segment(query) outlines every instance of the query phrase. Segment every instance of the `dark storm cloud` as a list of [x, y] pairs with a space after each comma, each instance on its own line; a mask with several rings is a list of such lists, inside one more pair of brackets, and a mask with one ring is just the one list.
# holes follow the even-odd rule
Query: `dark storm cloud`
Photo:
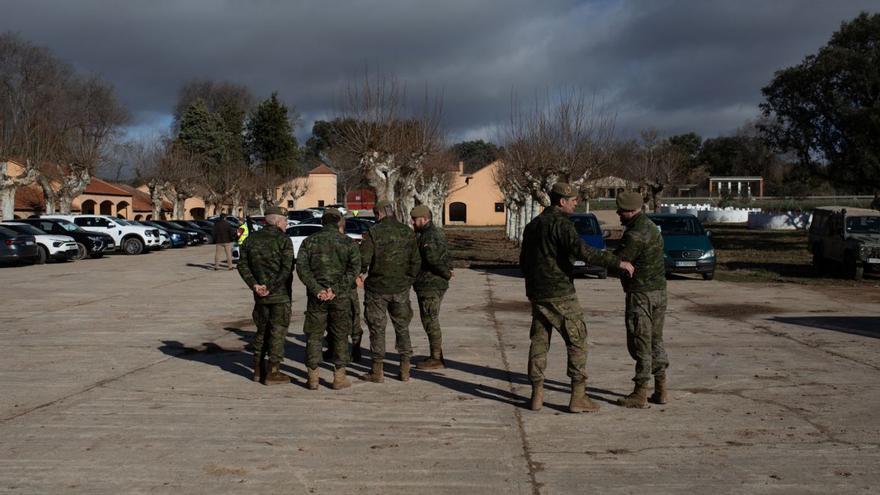
[[873, 6], [869, 1], [651, 1], [537, 2], [521, 0], [419, 2], [407, 0], [335, 2], [255, 1], [206, 1], [31, 0], [0, 2], [0, 30], [13, 30], [85, 70], [96, 72], [113, 82], [136, 119], [132, 127], [138, 134], [166, 126], [181, 83], [199, 77], [246, 84], [261, 98], [276, 90], [300, 111], [306, 132], [314, 119], [333, 116], [336, 101], [346, 82], [362, 77], [366, 67], [394, 74], [408, 85], [411, 95], [427, 85], [444, 95], [444, 116], [452, 137], [495, 137], [495, 127], [507, 117], [511, 93], [526, 95], [555, 88], [578, 87], [597, 93], [616, 114], [622, 134], [653, 125], [665, 132], [697, 131], [707, 136], [729, 131], [757, 114], [761, 87], [771, 80], [773, 72], [816, 51], [844, 21]]

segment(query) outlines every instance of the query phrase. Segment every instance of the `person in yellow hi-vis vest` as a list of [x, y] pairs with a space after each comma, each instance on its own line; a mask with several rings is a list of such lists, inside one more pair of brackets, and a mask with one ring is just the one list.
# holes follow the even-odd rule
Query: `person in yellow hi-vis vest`
[[249, 229], [247, 223], [248, 222], [244, 222], [238, 227], [237, 232], [238, 237], [236, 242], [241, 246], [249, 235]]

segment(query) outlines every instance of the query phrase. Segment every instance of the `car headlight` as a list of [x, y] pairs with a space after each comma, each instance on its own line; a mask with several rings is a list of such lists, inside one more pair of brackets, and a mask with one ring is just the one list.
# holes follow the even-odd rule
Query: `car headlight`
[[51, 245], [56, 248], [60, 247], [65, 243], [56, 241]]
[[701, 259], [713, 258], [715, 257], [715, 253], [714, 249], [710, 249], [704, 253], [700, 258]]

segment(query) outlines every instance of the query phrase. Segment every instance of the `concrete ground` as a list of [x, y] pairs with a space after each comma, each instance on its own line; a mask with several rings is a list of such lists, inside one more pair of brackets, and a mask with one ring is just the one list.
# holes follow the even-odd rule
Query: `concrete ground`
[[[396, 356], [392, 356], [385, 384], [357, 383], [343, 391], [304, 389], [303, 288], [298, 282], [284, 370], [298, 379], [295, 385], [267, 387], [251, 382], [251, 355], [244, 346], [252, 334], [250, 295], [234, 272], [207, 270], [214, 248], [202, 247], [130, 257], [118, 256], [65, 264], [0, 269], [0, 345], [0, 493], [496, 493], [503, 494], [614, 493], [876, 493], [880, 484], [880, 339], [880, 290], [812, 288], [795, 285], [745, 285], [682, 278], [671, 281], [665, 340], [670, 356], [671, 403], [644, 410], [626, 410], [610, 404], [631, 388], [632, 363], [625, 350], [621, 292], [616, 280], [579, 279], [576, 283], [590, 330], [589, 393], [603, 405], [597, 414], [568, 415], [564, 348], [556, 337], [551, 350], [546, 407], [538, 413], [522, 408], [530, 390], [525, 375], [530, 315], [522, 280], [512, 271], [459, 270], [442, 315], [448, 370], [415, 373], [411, 383], [394, 380]], [[426, 352], [426, 341], [416, 316], [411, 328], [417, 355]], [[367, 367], [353, 364], [352, 374]]]

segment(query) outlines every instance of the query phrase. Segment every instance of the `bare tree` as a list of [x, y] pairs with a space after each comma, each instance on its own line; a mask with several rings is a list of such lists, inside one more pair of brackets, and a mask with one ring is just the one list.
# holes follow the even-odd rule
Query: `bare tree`
[[[8, 219], [13, 217], [15, 191], [19, 187], [34, 183], [37, 178], [37, 165], [52, 158], [60, 142], [55, 131], [56, 121], [55, 110], [65, 103], [63, 98], [64, 90], [73, 73], [72, 68], [57, 59], [45, 48], [35, 46], [10, 33], [2, 33], [0, 37], [0, 165], [0, 217]], [[24, 173], [13, 177], [6, 162], [14, 160], [24, 167]]]
[[[510, 118], [501, 135], [504, 145], [503, 164], [496, 172], [496, 183], [510, 198], [508, 205], [515, 217], [508, 213], [508, 224], [515, 223], [510, 236], [518, 241], [526, 223], [539, 212], [534, 202], [543, 207], [550, 206], [549, 192], [555, 182], [566, 181], [578, 188], [582, 195], [586, 195], [588, 181], [599, 178], [608, 164], [613, 139], [615, 118], [594, 96], [588, 99], [583, 92], [572, 90], [541, 98], [537, 97], [526, 107], [515, 96], [511, 98]], [[522, 198], [524, 192], [528, 194], [529, 198]]]
[[415, 199], [430, 209], [435, 223], [439, 225], [442, 223], [444, 206], [454, 174], [457, 169], [457, 157], [450, 149], [443, 152], [430, 155], [421, 167], [422, 171], [417, 178], [414, 189]]
[[664, 139], [660, 139], [657, 129], [652, 128], [641, 131], [641, 142], [624, 144], [619, 155], [623, 161], [622, 168], [626, 177], [638, 183], [640, 191], [648, 208], [656, 212], [660, 212], [660, 199], [664, 191], [674, 184], [678, 184], [687, 177], [688, 156], [680, 149]]
[[440, 130], [442, 99], [438, 97], [431, 97], [426, 90], [420, 111], [413, 112], [406, 106], [406, 89], [393, 78], [378, 76], [372, 78], [367, 74], [359, 85], [349, 85], [345, 97], [339, 143], [357, 158], [362, 169], [366, 183], [375, 189], [379, 198], [391, 201], [398, 216], [403, 217], [414, 204], [417, 184], [423, 172], [423, 165], [429, 156], [443, 149], [443, 140]]

